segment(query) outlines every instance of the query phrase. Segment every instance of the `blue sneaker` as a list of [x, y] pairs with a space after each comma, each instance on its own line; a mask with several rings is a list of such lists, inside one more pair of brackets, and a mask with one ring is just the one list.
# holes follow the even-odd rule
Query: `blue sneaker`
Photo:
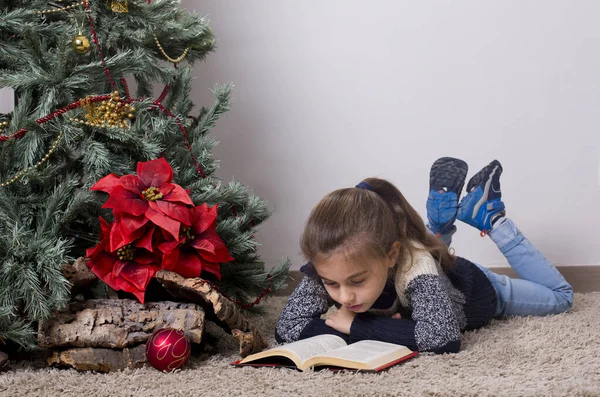
[[448, 157], [444, 157], [435, 161], [431, 167], [430, 176], [430, 189], [426, 206], [427, 210], [428, 226], [431, 231], [437, 235], [441, 235], [450, 230], [454, 223], [457, 215], [458, 207], [458, 202], [465, 180], [468, 169], [467, 163], [459, 159]]
[[503, 170], [499, 161], [494, 160], [470, 179], [467, 185], [467, 194], [460, 203], [457, 218], [460, 220], [473, 226], [481, 231], [482, 236], [486, 234], [490, 231], [495, 220], [505, 214], [505, 206], [501, 199], [501, 192], [499, 179]]

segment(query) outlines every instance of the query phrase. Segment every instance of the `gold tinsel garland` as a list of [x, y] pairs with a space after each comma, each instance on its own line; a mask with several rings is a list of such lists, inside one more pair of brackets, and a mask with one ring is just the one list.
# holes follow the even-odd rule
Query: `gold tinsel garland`
[[35, 14], [45, 14], [59, 12], [63, 11], [67, 11], [76, 7], [85, 5], [86, 4], [86, 0], [85, 0], [78, 3], [76, 3], [66, 6], [52, 9], [37, 11], [36, 10]]
[[93, 102], [87, 97], [80, 100], [80, 108], [85, 110], [84, 120], [75, 118], [69, 119], [74, 122], [84, 124], [93, 127], [110, 127], [129, 128], [130, 122], [135, 116], [136, 109], [120, 99], [118, 91], [114, 91], [110, 96], [109, 101]]
[[173, 63], [178, 63], [182, 61], [187, 55], [190, 49], [188, 46], [180, 56], [176, 58], [172, 58], [168, 55], [166, 53], [159, 41], [157, 36], [155, 34], [154, 37], [155, 42], [161, 53], [166, 59]]
[[106, 3], [109, 6], [113, 12], [120, 13], [128, 13], [128, 1], [126, 0], [107, 0]]
[[59, 142], [63, 135], [62, 131], [55, 140], [52, 145], [50, 149], [37, 163], [30, 167], [24, 169], [18, 172], [13, 178], [6, 182], [0, 183], [0, 187], [5, 187], [10, 185], [21, 179], [24, 175], [33, 170], [36, 169], [46, 161], [49, 160], [48, 159], [57, 148]]

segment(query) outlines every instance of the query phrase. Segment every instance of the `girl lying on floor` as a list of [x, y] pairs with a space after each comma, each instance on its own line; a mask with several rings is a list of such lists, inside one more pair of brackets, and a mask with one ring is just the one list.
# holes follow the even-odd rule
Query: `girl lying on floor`
[[[500, 190], [501, 164], [495, 160], [472, 177], [468, 183], [466, 196], [458, 203], [468, 167], [464, 161], [446, 157], [436, 161], [431, 168], [429, 196], [427, 202], [428, 227], [397, 188], [387, 181], [369, 177], [355, 187], [337, 190], [324, 197], [311, 212], [301, 239], [302, 252], [309, 262], [301, 269], [305, 276], [288, 301], [276, 325], [276, 338], [279, 343], [290, 342], [320, 334], [337, 334], [350, 343], [365, 339], [372, 339], [404, 345], [413, 350], [443, 353], [460, 351], [461, 332], [482, 327], [492, 319], [511, 315], [540, 316], [564, 312], [572, 307], [573, 289], [552, 264], [532, 245], [506, 216]], [[456, 228], [453, 222], [457, 219], [473, 226], [492, 239], [520, 277], [515, 279], [493, 273], [484, 267], [452, 254], [448, 247]], [[320, 318], [333, 304], [339, 309], [326, 320]]]

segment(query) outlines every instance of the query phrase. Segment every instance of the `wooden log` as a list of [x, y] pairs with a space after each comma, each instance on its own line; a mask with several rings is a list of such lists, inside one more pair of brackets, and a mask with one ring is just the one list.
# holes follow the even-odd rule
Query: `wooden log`
[[1, 351], [0, 352], [0, 369], [2, 369], [6, 363], [7, 363], [9, 358], [7, 354]]
[[117, 349], [95, 348], [75, 348], [62, 351], [52, 351], [46, 360], [48, 366], [67, 367], [73, 368], [79, 371], [90, 371], [107, 372], [129, 368], [139, 368], [143, 366], [146, 361], [145, 348], [145, 343], [131, 348]]
[[240, 347], [240, 353], [241, 357], [245, 357], [251, 354], [259, 352], [263, 350], [267, 347], [267, 343], [265, 339], [258, 329], [255, 328], [250, 331], [246, 332], [241, 331], [236, 329], [232, 330], [232, 334], [234, 338], [239, 343]]
[[39, 323], [38, 330], [38, 343], [40, 347], [50, 348], [55, 347], [94, 347], [123, 348], [146, 342], [157, 329], [169, 327], [183, 330], [191, 343], [200, 343], [204, 332], [205, 318], [204, 310], [196, 304], [171, 302], [150, 302], [143, 305], [133, 300], [98, 300], [94, 299], [81, 302], [72, 302], [67, 311], [56, 313], [48, 319]]
[[[259, 330], [250, 323], [242, 314], [236, 304], [227, 299], [201, 278], [185, 278], [176, 273], [165, 270], [160, 270], [155, 276], [165, 289], [176, 298], [182, 299], [203, 305], [206, 309], [211, 308], [219, 322], [216, 322], [228, 332], [233, 334], [236, 339], [240, 344], [240, 355], [243, 357], [261, 351], [267, 347], [267, 343]], [[240, 331], [234, 333], [234, 330]]]
[[81, 291], [86, 291], [92, 283], [98, 280], [97, 276], [86, 266], [85, 259], [86, 258], [80, 257], [74, 263], [63, 265], [62, 272], [65, 277], [71, 284], [71, 291], [73, 294]]

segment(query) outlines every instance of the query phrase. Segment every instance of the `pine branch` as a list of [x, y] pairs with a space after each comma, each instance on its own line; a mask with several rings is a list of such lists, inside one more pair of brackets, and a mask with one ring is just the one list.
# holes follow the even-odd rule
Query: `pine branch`
[[[222, 279], [227, 279], [227, 284], [219, 285], [225, 294], [235, 299], [250, 303], [258, 295], [270, 287], [272, 292], [284, 287], [291, 262], [287, 259], [282, 261], [268, 272], [264, 272], [264, 263], [259, 261], [253, 262], [247, 262], [242, 265], [235, 262], [228, 263], [221, 266]], [[268, 279], [267, 275], [271, 276]]]
[[0, 345], [10, 341], [19, 345], [23, 348], [33, 348], [35, 340], [35, 333], [29, 324], [21, 320], [14, 314], [12, 309], [8, 307], [4, 307], [0, 306]]
[[201, 135], [208, 133], [215, 125], [219, 117], [224, 113], [231, 109], [230, 101], [231, 93], [233, 87], [232, 83], [228, 85], [217, 85], [213, 90], [215, 97], [215, 102], [212, 108], [202, 114], [196, 130]]
[[6, 249], [2, 254], [0, 270], [0, 306], [17, 307], [33, 321], [45, 318], [50, 315], [52, 309], [63, 307], [68, 300], [68, 283], [61, 273], [62, 264], [74, 260], [66, 254], [70, 246], [67, 240], [59, 239], [45, 235], [36, 235], [22, 227], [15, 227], [10, 235], [2, 234], [0, 237], [4, 240], [1, 245]]

